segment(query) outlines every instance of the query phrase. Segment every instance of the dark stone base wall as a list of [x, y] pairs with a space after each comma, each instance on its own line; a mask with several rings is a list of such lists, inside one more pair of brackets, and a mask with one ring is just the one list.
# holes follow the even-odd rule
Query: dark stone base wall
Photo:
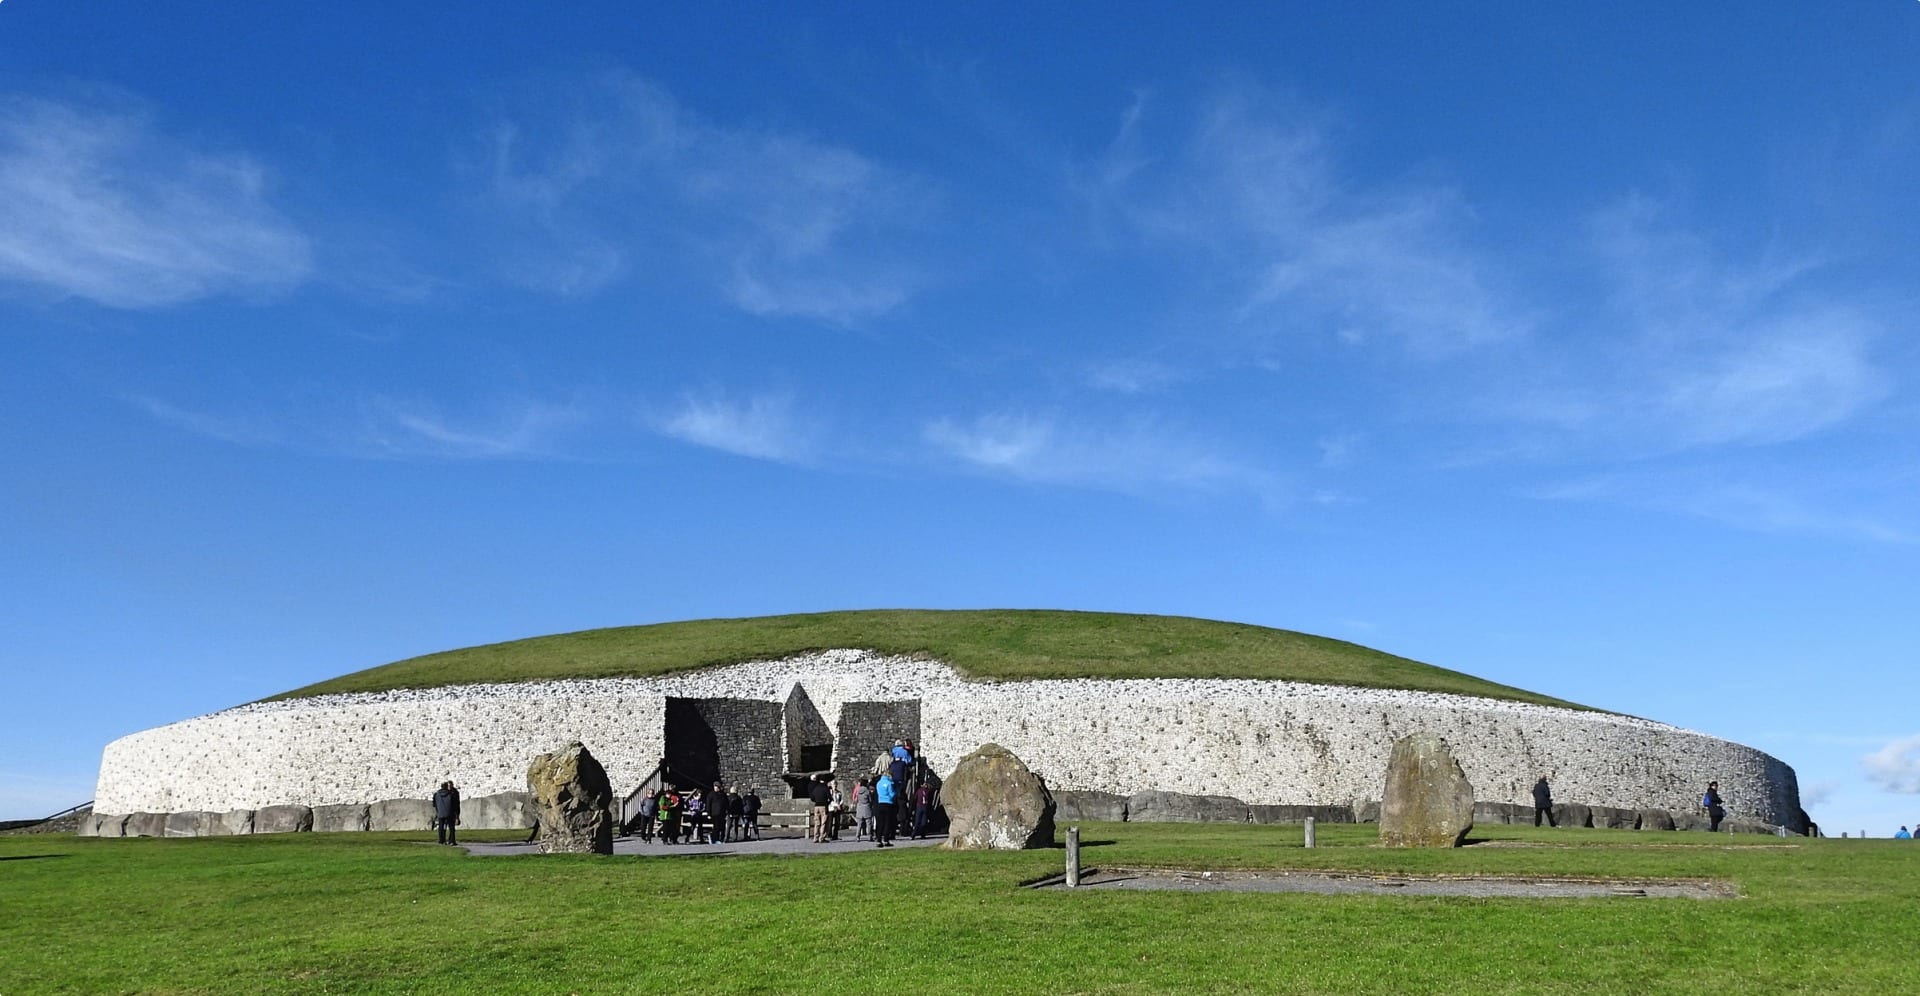
[[743, 699], [718, 698], [710, 699], [667, 698], [665, 714], [666, 759], [677, 780], [704, 788], [719, 780], [727, 785], [758, 788], [764, 797], [769, 787], [781, 785], [780, 774], [786, 770], [785, 744], [782, 738], [782, 707], [780, 703]]

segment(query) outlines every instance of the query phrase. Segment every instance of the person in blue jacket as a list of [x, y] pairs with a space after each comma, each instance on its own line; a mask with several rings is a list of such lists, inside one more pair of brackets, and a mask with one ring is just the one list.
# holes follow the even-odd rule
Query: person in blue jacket
[[877, 847], [892, 847], [897, 819], [896, 799], [897, 789], [891, 772], [881, 774], [875, 784], [875, 814], [876, 820], [875, 835]]
[[1894, 836], [1894, 839], [1912, 839], [1912, 835], [1909, 831], [1907, 827], [1903, 825]]

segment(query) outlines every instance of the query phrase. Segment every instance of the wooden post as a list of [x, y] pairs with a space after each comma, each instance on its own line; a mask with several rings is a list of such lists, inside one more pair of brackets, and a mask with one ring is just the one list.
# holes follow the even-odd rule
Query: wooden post
[[1304, 848], [1314, 848], [1316, 845], [1316, 826], [1314, 817], [1309, 816], [1304, 819]]
[[1080, 828], [1076, 825], [1069, 827], [1067, 832], [1066, 849], [1066, 856], [1065, 883], [1068, 888], [1078, 888], [1080, 877]]

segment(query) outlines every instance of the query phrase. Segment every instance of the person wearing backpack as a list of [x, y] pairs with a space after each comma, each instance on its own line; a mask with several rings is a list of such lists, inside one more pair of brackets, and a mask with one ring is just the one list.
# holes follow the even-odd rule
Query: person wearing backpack
[[1719, 792], [1717, 781], [1710, 781], [1702, 799], [1702, 804], [1708, 814], [1710, 822], [1710, 832], [1717, 832], [1725, 815], [1724, 804]]

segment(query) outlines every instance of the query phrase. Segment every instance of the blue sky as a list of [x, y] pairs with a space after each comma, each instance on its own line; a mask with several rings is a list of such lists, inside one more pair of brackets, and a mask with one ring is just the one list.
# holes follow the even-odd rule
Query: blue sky
[[462, 5], [458, 12], [356, 3], [274, 9], [10, 0], [0, 7], [0, 647], [12, 691], [0, 705], [0, 818], [38, 816], [89, 797], [102, 745], [121, 735], [418, 653], [553, 632], [680, 619], [867, 607], [1052, 607], [1194, 615], [1310, 631], [1757, 746], [1796, 766], [1810, 813], [1833, 833], [1920, 822], [1920, 406], [1915, 267], [1920, 237], [1920, 4], [1899, 0], [1826, 3], [1216, 5], [1201, 13], [1125, 5], [985, 5], [910, 15], [879, 5]]

